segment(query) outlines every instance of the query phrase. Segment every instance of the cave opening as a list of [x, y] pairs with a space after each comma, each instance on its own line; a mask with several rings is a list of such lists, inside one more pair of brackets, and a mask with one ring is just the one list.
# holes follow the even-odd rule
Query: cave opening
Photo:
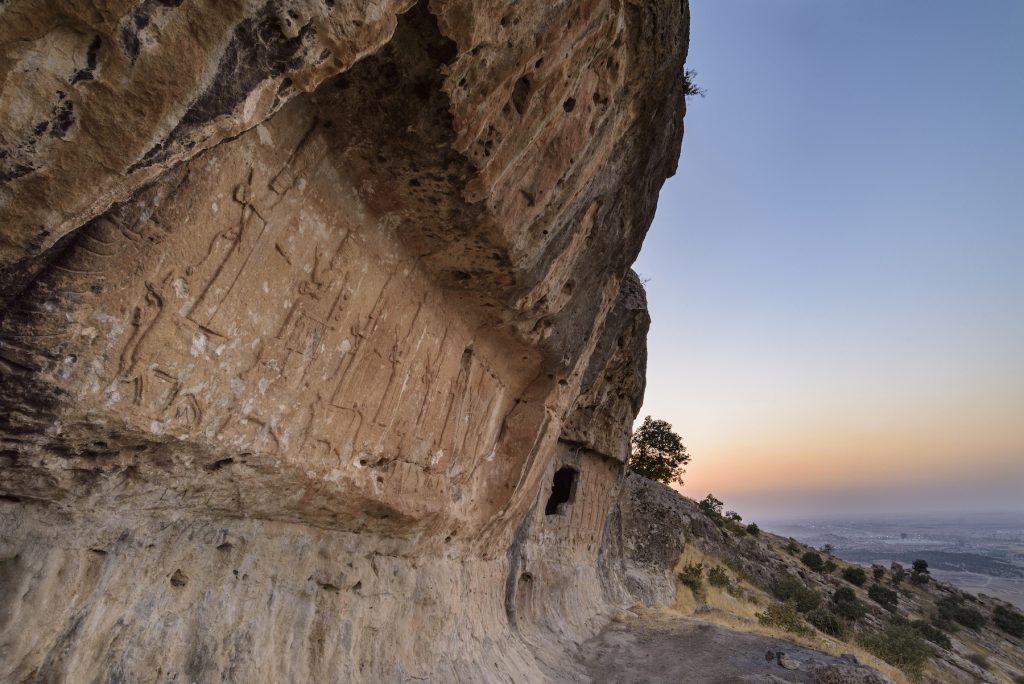
[[554, 473], [551, 492], [545, 508], [545, 515], [554, 515], [559, 513], [559, 507], [563, 504], [573, 503], [579, 471], [569, 466], [563, 466]]

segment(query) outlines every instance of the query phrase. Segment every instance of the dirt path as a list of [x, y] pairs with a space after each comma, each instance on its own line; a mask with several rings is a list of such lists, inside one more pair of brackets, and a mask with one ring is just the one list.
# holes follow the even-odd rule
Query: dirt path
[[[744, 682], [788, 682], [881, 684], [890, 681], [872, 669], [857, 665], [853, 657], [837, 658], [790, 642], [761, 635], [734, 631], [693, 618], [679, 617], [657, 622], [647, 621], [609, 624], [602, 632], [582, 645], [579, 658], [593, 681], [621, 684], [640, 684], [681, 683], [710, 684]], [[782, 661], [799, 668], [790, 670], [780, 665], [778, 651], [786, 654]]]

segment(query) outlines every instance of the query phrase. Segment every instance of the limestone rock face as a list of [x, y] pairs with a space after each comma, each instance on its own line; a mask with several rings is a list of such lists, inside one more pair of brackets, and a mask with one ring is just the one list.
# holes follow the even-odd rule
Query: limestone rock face
[[2, 681], [530, 680], [579, 678], [563, 655], [568, 645], [594, 633], [618, 605], [671, 599], [670, 559], [645, 560], [646, 590], [624, 577], [632, 566], [629, 516], [619, 504], [629, 430], [642, 398], [648, 318], [641, 284], [629, 270], [653, 215], [658, 190], [678, 158], [684, 108], [681, 78], [689, 19], [686, 2], [408, 2], [145, 0], [11, 0], [0, 4], [0, 664]]

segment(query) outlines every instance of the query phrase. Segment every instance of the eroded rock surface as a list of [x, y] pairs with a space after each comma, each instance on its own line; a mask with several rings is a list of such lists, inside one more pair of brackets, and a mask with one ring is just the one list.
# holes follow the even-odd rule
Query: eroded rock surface
[[653, 215], [658, 190], [679, 156], [684, 106], [681, 75], [689, 33], [686, 2], [534, 2], [263, 0], [11, 0], [0, 4], [0, 616], [0, 681], [527, 681], [587, 679], [566, 651], [596, 632], [621, 605], [672, 599], [672, 549], [660, 563], [633, 553], [629, 509], [618, 506], [630, 426], [642, 400], [647, 316], [642, 286], [629, 269]]

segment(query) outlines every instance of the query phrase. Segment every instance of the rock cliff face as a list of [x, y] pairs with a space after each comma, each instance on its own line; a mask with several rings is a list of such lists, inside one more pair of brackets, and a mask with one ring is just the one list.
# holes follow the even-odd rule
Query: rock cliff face
[[337, 3], [330, 0], [9, 0], [0, 6], [0, 681], [345, 681], [582, 679], [565, 650], [597, 632], [619, 605], [673, 600], [673, 557], [648, 559], [631, 540], [632, 511], [618, 505], [629, 430], [643, 394], [647, 317], [642, 286], [629, 270], [652, 217], [660, 184], [674, 169], [682, 134], [682, 74], [689, 20], [686, 2], [395, 0]]

